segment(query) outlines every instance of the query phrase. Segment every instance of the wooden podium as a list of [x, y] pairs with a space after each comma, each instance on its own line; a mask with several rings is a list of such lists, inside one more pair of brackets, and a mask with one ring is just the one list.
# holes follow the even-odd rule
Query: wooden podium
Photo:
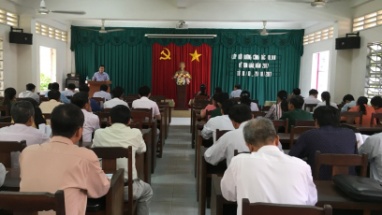
[[90, 89], [89, 92], [89, 97], [93, 97], [93, 94], [96, 92], [100, 91], [100, 86], [104, 84], [108, 86], [108, 92], [110, 92], [110, 87], [111, 81], [88, 81], [88, 85]]
[[188, 110], [187, 101], [187, 89], [188, 85], [177, 85], [177, 100], [175, 108], [175, 110]]

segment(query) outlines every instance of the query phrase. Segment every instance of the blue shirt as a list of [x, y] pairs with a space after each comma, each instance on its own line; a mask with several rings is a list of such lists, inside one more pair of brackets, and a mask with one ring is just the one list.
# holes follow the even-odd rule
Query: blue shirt
[[350, 101], [349, 103], [343, 104], [345, 105], [341, 108], [341, 112], [346, 112], [351, 108], [355, 106], [356, 106], [356, 101], [352, 100], [354, 101]]
[[110, 79], [108, 74], [104, 72], [101, 74], [100, 72], [96, 72], [96, 74], [95, 72], [92, 78], [93, 81], [109, 81]]
[[[320, 128], [311, 130], [304, 133], [299, 137], [295, 145], [290, 149], [289, 155], [301, 158], [307, 158], [307, 162], [311, 167], [313, 172], [314, 168], [315, 155], [316, 151], [320, 151], [322, 153], [345, 154], [357, 154], [356, 136], [353, 130], [346, 128], [337, 127], [329, 126], [325, 126]], [[327, 180], [331, 179], [332, 171], [330, 167], [321, 166], [320, 176], [319, 176], [321, 180]], [[354, 169], [350, 171], [354, 174]]]

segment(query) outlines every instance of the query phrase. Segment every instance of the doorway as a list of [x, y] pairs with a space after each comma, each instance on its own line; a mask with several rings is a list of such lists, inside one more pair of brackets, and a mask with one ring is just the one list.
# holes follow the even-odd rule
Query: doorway
[[321, 52], [313, 53], [312, 68], [311, 88], [316, 89], [317, 89], [319, 93], [321, 93], [328, 90], [328, 86], [329, 68], [329, 61], [330, 51], [323, 51]]
[[42, 46], [40, 46], [39, 54], [40, 60], [40, 92], [44, 92], [48, 90], [48, 87], [49, 83], [56, 82], [56, 49]]

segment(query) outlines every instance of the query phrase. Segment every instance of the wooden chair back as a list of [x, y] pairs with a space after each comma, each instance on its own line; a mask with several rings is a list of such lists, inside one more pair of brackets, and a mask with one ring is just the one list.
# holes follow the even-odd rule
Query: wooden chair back
[[15, 141], [0, 141], [0, 163], [4, 163], [2, 164], [7, 168], [11, 168], [11, 152], [21, 152], [26, 146], [26, 141], [24, 140], [19, 142]]
[[167, 97], [159, 95], [157, 96], [150, 96], [150, 100], [154, 101], [158, 103], [163, 102], [167, 99], [165, 98]]
[[313, 112], [314, 108], [318, 105], [316, 104], [305, 104], [304, 106], [304, 110], [309, 112]]
[[324, 207], [320, 207], [301, 205], [280, 204], [266, 203], [250, 203], [248, 199], [242, 199], [242, 215], [295, 215], [299, 214], [308, 215], [332, 215], [332, 207], [329, 205], [324, 205]]
[[95, 113], [99, 118], [100, 127], [103, 128], [107, 127], [111, 125], [111, 123], [109, 119], [110, 115], [110, 112], [107, 112], [103, 111], [101, 112], [97, 112]]
[[376, 125], [382, 125], [382, 113], [373, 113], [372, 116], [370, 124], [371, 126], [374, 125], [374, 121]]
[[315, 126], [315, 121], [311, 120], [296, 120], [294, 125], [295, 127], [300, 126]]
[[45, 113], [42, 114], [46, 121], [47, 120], [51, 120], [51, 114]]
[[6, 127], [12, 125], [12, 123], [10, 122], [0, 122], [0, 128]]
[[194, 97], [194, 101], [199, 100], [208, 100], [209, 102], [209, 98], [210, 99], [208, 95], [198, 95]]
[[315, 163], [314, 167], [313, 176], [314, 180], [320, 180], [319, 175], [321, 166], [324, 165], [331, 166], [332, 168], [332, 176], [339, 174], [349, 174], [349, 167], [360, 167], [360, 176], [365, 177], [367, 176], [368, 160], [368, 158], [366, 154], [358, 155], [360, 154], [321, 154], [318, 150], [315, 154]]
[[96, 101], [98, 105], [102, 108], [103, 106], [104, 101], [105, 103], [105, 98], [99, 97], [91, 97], [92, 100]]
[[289, 124], [289, 120], [287, 119], [283, 120], [274, 120], [272, 121], [276, 131], [277, 131], [282, 127], [286, 128], [285, 129], [285, 132], [283, 133], [288, 133]]
[[13, 212], [13, 214], [32, 215], [37, 215], [39, 211], [45, 211], [54, 210], [57, 215], [65, 215], [66, 213], [65, 208], [65, 204], [64, 191], [58, 190], [55, 194], [47, 193], [18, 192], [0, 192], [0, 208], [9, 211]]
[[151, 123], [152, 121], [152, 109], [132, 109], [131, 112], [132, 121], [135, 122], [146, 122]]
[[0, 115], [3, 116], [10, 116], [9, 110], [8, 106], [4, 105], [1, 105], [0, 108]]
[[316, 129], [316, 127], [312, 126], [292, 126], [291, 130], [290, 131], [290, 147], [291, 149], [294, 143], [294, 141], [295, 135], [304, 133], [304, 132], [314, 129]]
[[351, 124], [356, 124], [356, 119], [359, 118], [359, 122], [360, 126], [362, 124], [363, 116], [362, 112], [341, 112], [340, 116], [345, 118], [346, 118], [346, 123]]
[[231, 130], [221, 130], [217, 129], [216, 132], [216, 141], [220, 139], [221, 135], [222, 136], [226, 133], [230, 131]]
[[49, 98], [48, 97], [42, 96], [40, 94], [40, 103], [44, 102], [49, 101]]
[[0, 117], [0, 122], [6, 122], [11, 123], [12, 119], [12, 117], [10, 116], [3, 116], [5, 117]]
[[261, 109], [261, 111], [266, 112], [270, 110], [271, 106], [263, 106]]
[[192, 106], [194, 110], [195, 109], [203, 109], [210, 103], [209, 100], [195, 100]]
[[239, 153], [237, 149], [235, 149], [234, 152], [234, 156], [238, 155], [239, 154], [244, 154], [242, 153], [246, 154], [249, 154], [250, 152], [249, 151], [241, 152]]
[[267, 114], [265, 112], [261, 111], [254, 111], [252, 112], [253, 118], [261, 117], [263, 117]]

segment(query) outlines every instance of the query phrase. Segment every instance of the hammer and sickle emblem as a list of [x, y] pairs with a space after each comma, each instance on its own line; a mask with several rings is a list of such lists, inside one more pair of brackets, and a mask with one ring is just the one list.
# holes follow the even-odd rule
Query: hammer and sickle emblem
[[171, 60], [171, 53], [169, 49], [168, 48], [164, 48], [161, 52], [160, 54], [161, 54], [160, 60]]

